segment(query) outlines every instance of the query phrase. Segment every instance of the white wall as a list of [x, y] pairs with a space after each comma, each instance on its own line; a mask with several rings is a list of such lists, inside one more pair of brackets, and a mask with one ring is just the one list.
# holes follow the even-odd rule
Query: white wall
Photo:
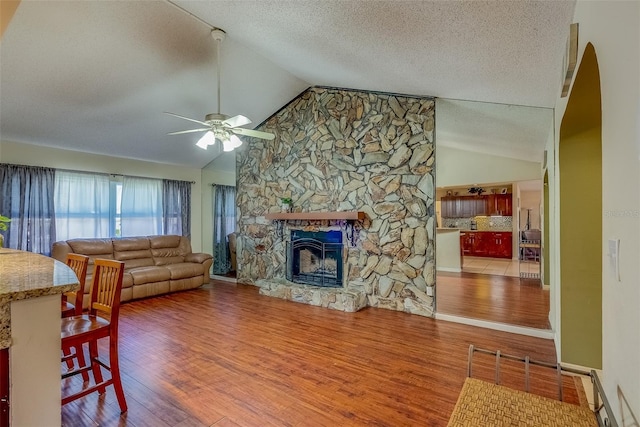
[[202, 251], [202, 178], [200, 169], [121, 158], [107, 156], [12, 142], [3, 141], [0, 145], [0, 162], [5, 163], [50, 167], [61, 169], [128, 175], [154, 178], [183, 180], [196, 182], [192, 185], [192, 196], [191, 217], [192, 251], [197, 252]]
[[532, 229], [542, 229], [540, 221], [541, 219], [540, 213], [541, 205], [541, 198], [542, 194], [541, 191], [526, 191], [522, 190], [520, 193], [520, 222], [519, 227], [522, 231], [526, 228], [527, 214], [527, 209], [531, 209], [529, 219], [530, 217], [530, 224]]
[[468, 151], [436, 145], [436, 183], [437, 187], [489, 183], [499, 183], [541, 179], [540, 162], [527, 161]]
[[550, 308], [549, 319], [551, 327], [555, 334], [555, 342], [557, 357], [561, 361], [560, 340], [560, 289], [559, 284], [560, 280], [559, 261], [560, 244], [559, 235], [559, 215], [556, 213], [559, 205], [559, 193], [556, 178], [558, 175], [556, 168], [556, 159], [554, 147], [555, 143], [555, 130], [549, 133], [549, 139], [546, 144], [547, 158], [546, 170], [548, 175], [549, 191], [549, 241], [544, 243], [549, 246], [549, 260], [544, 262], [549, 262], [549, 272], [550, 276], [549, 280], [550, 290]]
[[[588, 42], [592, 43], [597, 55], [601, 82], [602, 108], [603, 241], [602, 313], [603, 331], [603, 377], [607, 396], [616, 412], [619, 425], [633, 425], [629, 410], [640, 420], [640, 334], [637, 329], [640, 324], [640, 270], [638, 260], [640, 256], [640, 188], [639, 157], [640, 133], [638, 126], [640, 113], [640, 2], [598, 1], [581, 1], [576, 4], [574, 22], [579, 22], [579, 58], [581, 59]], [[608, 239], [620, 239], [620, 282], [614, 277], [608, 258]], [[556, 104], [556, 129], [555, 148], [558, 149], [558, 135], [568, 98], [558, 98]]]

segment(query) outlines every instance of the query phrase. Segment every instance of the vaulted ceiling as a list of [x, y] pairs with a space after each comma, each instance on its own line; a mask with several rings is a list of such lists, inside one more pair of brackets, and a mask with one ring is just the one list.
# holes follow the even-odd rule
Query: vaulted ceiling
[[[194, 146], [197, 135], [166, 136], [168, 132], [189, 128], [189, 123], [163, 114], [166, 110], [198, 119], [217, 110], [215, 47], [208, 24], [226, 30], [227, 38], [221, 45], [221, 112], [229, 115], [244, 114], [257, 125], [309, 86], [321, 85], [532, 107], [552, 108], [560, 87], [563, 55], [574, 6], [574, 1], [380, 1], [350, 0], [279, 1], [188, 1], [176, 0], [173, 4], [167, 1], [21, 2], [0, 43], [0, 139], [202, 168], [218, 155], [215, 150], [203, 151]], [[516, 151], [530, 155], [531, 142], [522, 140]], [[449, 119], [458, 128], [469, 121]], [[454, 111], [459, 101], [448, 104]]]

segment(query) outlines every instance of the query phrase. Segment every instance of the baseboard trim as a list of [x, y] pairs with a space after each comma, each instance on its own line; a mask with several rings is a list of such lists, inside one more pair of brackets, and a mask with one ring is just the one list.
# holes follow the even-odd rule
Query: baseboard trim
[[237, 283], [237, 278], [227, 277], [226, 276], [210, 275], [210, 279], [218, 281], [228, 282], [231, 283]]
[[511, 333], [545, 339], [555, 339], [555, 333], [551, 330], [545, 330], [519, 326], [470, 318], [440, 313], [436, 313], [435, 318], [438, 320], [448, 321], [458, 323], [506, 332]]
[[462, 269], [460, 268], [438, 267], [437, 266], [436, 271], [450, 272], [457, 273], [463, 272], [462, 271]]
[[596, 368], [588, 367], [580, 365], [563, 362], [561, 360], [560, 364], [561, 362], [562, 367], [566, 367], [568, 368], [586, 372], [589, 372], [594, 369], [602, 380], [602, 370]]

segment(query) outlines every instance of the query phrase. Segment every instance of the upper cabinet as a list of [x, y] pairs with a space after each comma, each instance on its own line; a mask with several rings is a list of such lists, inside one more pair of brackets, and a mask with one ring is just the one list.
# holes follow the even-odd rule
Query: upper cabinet
[[493, 215], [512, 216], [512, 194], [492, 194], [487, 196], [487, 215]]
[[444, 218], [467, 218], [484, 215], [493, 215], [512, 216], [512, 194], [490, 194], [492, 195], [472, 196], [443, 196], [441, 199], [441, 216]]

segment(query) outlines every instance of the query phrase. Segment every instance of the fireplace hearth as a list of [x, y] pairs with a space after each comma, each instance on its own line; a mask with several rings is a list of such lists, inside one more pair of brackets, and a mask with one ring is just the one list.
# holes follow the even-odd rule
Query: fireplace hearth
[[343, 267], [342, 254], [343, 250], [342, 231], [317, 231], [313, 232], [297, 230], [291, 230], [291, 240], [287, 244], [287, 280], [295, 283], [325, 287], [343, 287]]

